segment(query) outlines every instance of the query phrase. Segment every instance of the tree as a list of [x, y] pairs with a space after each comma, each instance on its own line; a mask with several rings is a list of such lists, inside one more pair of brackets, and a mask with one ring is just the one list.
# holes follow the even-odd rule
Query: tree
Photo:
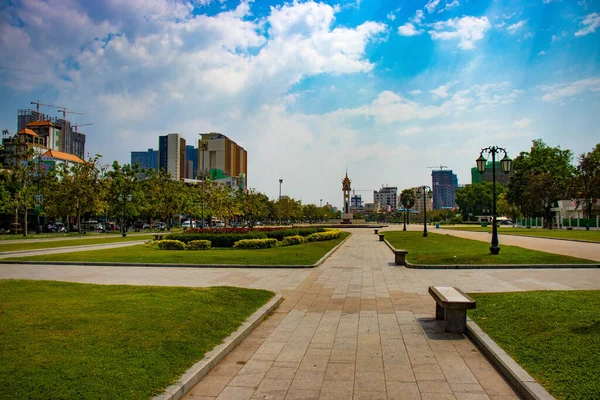
[[[481, 183], [469, 185], [458, 189], [456, 193], [456, 202], [460, 209], [460, 211], [463, 221], [473, 220], [475, 216], [482, 215], [491, 215], [493, 207], [493, 184], [490, 182], [481, 182]], [[501, 195], [504, 191], [504, 187], [498, 183], [496, 185], [496, 193]]]
[[413, 189], [405, 189], [401, 192], [400, 197], [400, 201], [406, 211], [410, 214], [410, 208], [411, 210], [414, 206], [416, 202], [416, 195]]
[[522, 152], [515, 159], [513, 165], [513, 174], [508, 183], [507, 199], [512, 205], [516, 205], [525, 216], [544, 216], [544, 227], [551, 228], [552, 219], [551, 208], [557, 201], [568, 197], [569, 184], [574, 172], [574, 168], [571, 164], [572, 154], [571, 150], [563, 150], [559, 147], [549, 147], [539, 138], [533, 142], [530, 152]]
[[255, 191], [255, 189], [250, 189], [248, 192], [238, 191], [238, 208], [243, 218], [249, 222], [250, 226], [254, 226], [257, 221], [264, 220], [268, 214], [268, 204], [269, 200], [267, 196], [261, 193]]
[[518, 207], [509, 203], [506, 199], [506, 195], [507, 194], [503, 193], [498, 196], [497, 201], [497, 211], [498, 215], [507, 216], [513, 221], [515, 221], [522, 216], [522, 215]]
[[600, 144], [599, 142], [591, 152], [581, 154], [578, 158], [579, 162], [577, 166], [571, 182], [570, 194], [572, 199], [576, 201], [577, 206], [581, 206], [586, 212], [588, 222], [587, 227], [589, 230], [589, 222], [592, 217], [592, 211], [593, 205], [597, 202], [600, 197]]

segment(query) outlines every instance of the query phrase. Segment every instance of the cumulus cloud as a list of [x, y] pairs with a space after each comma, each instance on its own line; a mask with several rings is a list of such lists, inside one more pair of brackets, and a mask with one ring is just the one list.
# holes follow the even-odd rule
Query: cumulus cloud
[[430, 13], [432, 13], [440, 2], [440, 0], [429, 0], [427, 4], [425, 5], [425, 9]]
[[485, 33], [491, 26], [487, 17], [479, 17], [468, 16], [460, 18], [456, 18], [445, 21], [440, 21], [431, 25], [432, 29], [428, 32], [434, 40], [448, 40], [459, 39], [459, 48], [466, 50], [473, 49], [475, 42], [483, 39]]
[[600, 78], [590, 78], [578, 80], [573, 82], [550, 85], [538, 86], [545, 94], [541, 97], [543, 101], [551, 102], [557, 102], [569, 98], [586, 94], [596, 94], [600, 93]]
[[511, 127], [518, 128], [524, 128], [530, 126], [531, 122], [533, 122], [529, 119], [527, 118], [523, 118], [513, 122], [511, 125]]
[[408, 22], [403, 25], [399, 27], [398, 28], [398, 33], [402, 36], [412, 36], [419, 35], [424, 31], [416, 29], [414, 25], [411, 23], [409, 23]]
[[430, 91], [434, 96], [434, 98], [447, 98], [449, 94], [448, 95], [448, 90], [453, 84], [454, 83], [450, 82], [448, 84], [442, 85], [435, 89]]
[[584, 26], [574, 34], [577, 36], [584, 36], [589, 34], [594, 33], [597, 28], [600, 27], [600, 14], [596, 13], [591, 13], [586, 16], [579, 24]]
[[442, 13], [443, 12], [459, 6], [460, 4], [458, 0], [453, 0], [452, 2], [448, 2], [448, 0], [447, 0], [445, 5], [444, 8], [443, 8], [438, 11], [438, 13]]

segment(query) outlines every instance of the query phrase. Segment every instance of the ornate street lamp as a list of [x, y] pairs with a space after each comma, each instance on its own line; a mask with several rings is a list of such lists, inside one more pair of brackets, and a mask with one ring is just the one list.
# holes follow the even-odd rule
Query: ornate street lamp
[[[426, 215], [427, 203], [428, 199], [432, 198], [432, 188], [426, 185], [424, 185], [419, 188], [423, 191], [422, 195], [420, 191], [417, 191], [416, 195], [417, 199], [425, 198], [424, 199], [424, 205], [423, 209], [424, 213], [424, 226], [423, 237], [427, 237], [428, 236], [427, 227], [427, 219]], [[427, 193], [426, 189], [428, 189]]]
[[132, 195], [130, 194], [128, 195], [119, 195], [118, 197], [118, 201], [123, 201], [123, 211], [122, 232], [122, 237], [126, 237], [127, 233], [126, 224], [126, 201], [132, 202]]
[[502, 171], [507, 174], [511, 171], [512, 165], [512, 159], [507, 154], [506, 149], [493, 146], [482, 149], [479, 157], [476, 161], [477, 169], [480, 174], [482, 174], [486, 171], [487, 160], [484, 156], [484, 152], [492, 155], [492, 175], [493, 191], [492, 214], [493, 219], [492, 232], [492, 238], [490, 250], [491, 254], [495, 255], [499, 254], [500, 249], [499, 244], [497, 230], [496, 192], [496, 167], [495, 163], [496, 159], [496, 154], [502, 152], [504, 153], [504, 157], [500, 162]]

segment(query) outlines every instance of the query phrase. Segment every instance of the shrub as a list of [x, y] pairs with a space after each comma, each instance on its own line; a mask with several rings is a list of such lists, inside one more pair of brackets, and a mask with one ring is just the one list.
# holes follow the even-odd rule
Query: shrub
[[144, 243], [144, 247], [155, 248], [157, 244], [157, 241], [153, 240], [149, 240]]
[[278, 242], [276, 239], [266, 238], [268, 239], [246, 239], [240, 240], [235, 243], [233, 247], [239, 249], [260, 249], [276, 247]]
[[305, 243], [305, 238], [299, 235], [295, 235], [297, 236], [290, 236], [284, 237], [280, 245], [283, 246], [297, 245], [300, 244]]
[[267, 237], [276, 239], [282, 241], [285, 237], [294, 236], [304, 236], [302, 237], [308, 236], [311, 234], [324, 231], [324, 228], [299, 228], [297, 229], [288, 229], [269, 231], [265, 232]]
[[250, 232], [243, 234], [218, 234], [196, 233], [174, 234], [170, 234], [166, 236], [166, 239], [177, 240], [187, 243], [196, 240], [206, 240], [210, 241], [213, 247], [225, 247], [232, 248], [235, 242], [244, 239], [263, 239], [267, 238], [265, 234], [261, 232]]
[[188, 250], [203, 250], [210, 249], [211, 247], [211, 242], [208, 240], [193, 240], [189, 242], [188, 241], [186, 248]]
[[183, 242], [178, 240], [160, 240], [162, 241], [158, 241], [158, 248], [162, 250], [184, 250], [186, 246], [187, 245]]
[[328, 229], [327, 231], [314, 233], [306, 237], [306, 241], [308, 242], [323, 241], [330, 240], [338, 238], [341, 234], [342, 231], [337, 229]]

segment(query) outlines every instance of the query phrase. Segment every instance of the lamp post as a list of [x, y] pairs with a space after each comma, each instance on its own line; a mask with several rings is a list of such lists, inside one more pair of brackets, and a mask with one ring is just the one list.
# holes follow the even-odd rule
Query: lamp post
[[200, 146], [200, 147], [202, 151], [202, 218], [201, 227], [204, 228], [205, 218], [204, 212], [205, 200], [204, 194], [205, 174], [205, 167], [204, 163], [205, 157], [205, 152], [208, 148], [208, 143], [204, 141], [203, 141]]
[[127, 201], [131, 202], [132, 198], [131, 194], [127, 195], [119, 195], [118, 198], [119, 201], [123, 201], [123, 211], [122, 232], [122, 237], [126, 237], [127, 233], [126, 224], [126, 201]]
[[322, 199], [320, 199], [320, 207], [322, 207]]
[[282, 196], [281, 193], [281, 186], [283, 182], [283, 179], [279, 179], [279, 198], [280, 200]]
[[[424, 214], [424, 224], [423, 237], [427, 237], [428, 236], [427, 227], [427, 219], [426, 214], [427, 204], [427, 200], [431, 198], [432, 196], [432, 188], [426, 185], [424, 185], [419, 188], [423, 190], [423, 194], [422, 195], [420, 191], [417, 191], [416, 195], [417, 199], [419, 199], [423, 198], [424, 200], [424, 204], [423, 208]], [[426, 193], [426, 189], [430, 189], [427, 191]]]
[[476, 161], [477, 168], [479, 173], [482, 174], [485, 172], [487, 163], [487, 158], [484, 157], [484, 153], [491, 154], [492, 156], [492, 176], [493, 190], [492, 213], [493, 220], [492, 221], [492, 239], [490, 249], [491, 254], [495, 255], [499, 254], [500, 249], [499, 244], [497, 230], [496, 191], [496, 154], [502, 152], [504, 153], [504, 157], [500, 162], [502, 171], [507, 174], [511, 171], [512, 163], [512, 159], [508, 157], [506, 149], [495, 146], [490, 146], [481, 150], [479, 158]]
[[403, 224], [404, 222], [403, 227], [403, 231], [406, 231], [406, 227], [407, 213], [406, 207], [403, 207]]

